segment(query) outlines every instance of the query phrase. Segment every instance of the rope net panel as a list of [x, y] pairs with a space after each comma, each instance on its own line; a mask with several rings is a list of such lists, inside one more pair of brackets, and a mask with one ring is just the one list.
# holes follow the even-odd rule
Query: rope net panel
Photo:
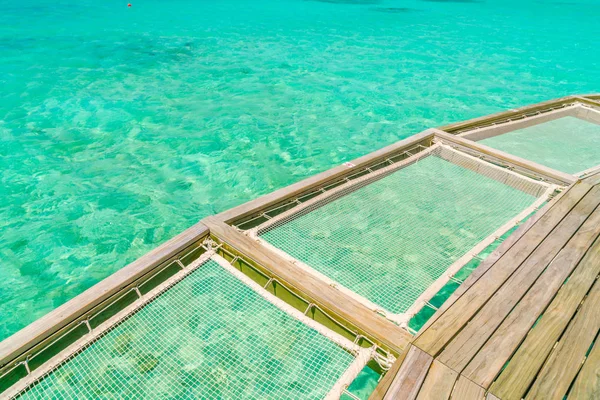
[[600, 164], [600, 125], [577, 118], [569, 116], [488, 138], [480, 141], [483, 144], [567, 173], [574, 174], [593, 167]]
[[439, 146], [409, 165], [385, 175], [367, 185], [350, 186], [334, 196], [328, 197], [281, 219], [269, 221], [257, 228], [258, 236], [264, 241], [380, 307], [388, 313], [399, 314], [406, 312], [432, 283], [442, 276], [449, 267], [471, 249], [531, 205], [545, 192], [547, 186], [486, 163], [443, 146]]
[[315, 330], [282, 311], [246, 285], [213, 260], [210, 260], [128, 318], [105, 333], [102, 337], [72, 356], [59, 367], [28, 388], [19, 398], [26, 399], [168, 398], [237, 399], [322, 399], [356, 358], [351, 354]]

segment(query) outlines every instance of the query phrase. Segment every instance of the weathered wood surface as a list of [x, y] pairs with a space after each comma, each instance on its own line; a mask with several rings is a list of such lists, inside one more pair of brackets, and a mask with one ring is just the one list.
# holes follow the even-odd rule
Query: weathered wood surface
[[425, 141], [432, 139], [434, 135], [432, 130], [427, 130], [371, 153], [351, 161], [354, 166], [350, 168], [344, 165], [338, 166], [271, 193], [223, 212], [214, 216], [218, 219], [227, 223], [232, 223], [247, 216], [258, 213], [287, 199], [293, 198], [312, 189], [319, 187], [342, 177], [350, 175], [379, 160], [382, 160]]
[[600, 342], [597, 341], [579, 373], [573, 386], [569, 394], [569, 400], [577, 400], [600, 399]]
[[443, 304], [439, 309], [437, 313], [433, 315], [421, 329], [415, 337], [419, 337], [421, 333], [428, 329], [447, 309], [451, 307], [458, 298], [463, 294], [482, 276], [488, 271], [490, 267], [514, 245], [523, 235], [563, 197], [568, 190], [564, 190], [557, 195], [551, 201], [547, 203], [528, 219], [523, 223], [490, 254], [467, 278]]
[[445, 400], [450, 399], [452, 391], [458, 377], [458, 373], [443, 364], [439, 360], [434, 360], [429, 370], [417, 397], [418, 400]]
[[512, 357], [511, 361], [491, 386], [490, 391], [499, 397], [509, 399], [522, 398], [533, 381], [544, 362], [573, 316], [600, 272], [600, 239], [597, 239], [584, 258], [545, 311], [542, 318], [530, 332]]
[[[580, 228], [600, 203], [600, 187], [594, 187], [557, 226], [555, 230], [540, 242], [535, 249], [519, 267], [515, 259], [507, 259], [518, 268], [480, 309], [476, 310], [471, 320], [451, 341], [447, 343], [439, 358], [441, 362], [458, 371], [462, 371], [502, 322], [506, 316], [527, 292], [552, 260], [554, 259], [569, 240]], [[587, 229], [597, 231], [598, 224]], [[583, 256], [578, 252], [576, 256]], [[598, 217], [593, 222], [598, 222]]]
[[400, 353], [398, 357], [392, 366], [380, 380], [372, 394], [369, 396], [369, 400], [382, 400], [392, 383], [409, 351], [412, 346], [407, 346], [404, 351]]
[[0, 343], [0, 367], [8, 363], [37, 345], [109, 298], [118, 294], [123, 289], [143, 276], [151, 272], [191, 246], [203, 237], [208, 235], [208, 228], [202, 224], [198, 223], [140, 258], [111, 275], [76, 297], [37, 320]]
[[[479, 349], [462, 373], [467, 377], [481, 386], [488, 387], [517, 348], [533, 325], [554, 297], [560, 288], [585, 255], [596, 250], [592, 245], [600, 233], [600, 208], [596, 208], [593, 213], [545, 269], [522, 298], [518, 302], [503, 321], [499, 327], [494, 330], [483, 347]], [[491, 324], [477, 332], [477, 342], [481, 342], [483, 337], [489, 335]], [[514, 286], [507, 282], [506, 286], [510, 288], [505, 294], [509, 297], [519, 295], [514, 291]], [[510, 299], [505, 299], [505, 304], [511, 304]], [[500, 295], [498, 291], [495, 296]], [[486, 306], [492, 303], [493, 299]]]
[[406, 357], [385, 396], [383, 400], [412, 400], [416, 399], [424, 379], [433, 360], [431, 356], [416, 347], [411, 346]]
[[452, 400], [484, 400], [486, 390], [463, 376], [460, 376], [455, 386], [452, 396]]
[[384, 346], [399, 354], [405, 349], [412, 337], [409, 333], [378, 314], [370, 310], [357, 301], [347, 296], [314, 276], [303, 271], [286, 259], [262, 246], [252, 239], [215, 217], [210, 217], [201, 221], [210, 229], [211, 236], [213, 235], [268, 270], [284, 283], [294, 289], [342, 320], [348, 322], [361, 331], [366, 333]]
[[600, 185], [592, 186], [580, 181], [552, 201], [530, 219], [530, 223], [515, 232], [494, 259], [477, 273], [471, 282], [467, 281], [449, 306], [440, 308], [434, 317], [434, 322], [421, 331], [412, 344], [430, 355], [433, 360], [420, 386], [416, 399], [478, 399], [499, 400], [538, 399], [562, 399], [570, 389], [569, 398], [587, 399], [600, 398], [600, 346], [596, 345], [585, 358], [600, 330], [600, 228]]
[[437, 318], [435, 322], [415, 340], [415, 345], [432, 355], [437, 356], [448, 343], [453, 339], [472, 317], [488, 300], [490, 295], [494, 294], [550, 233], [590, 190], [590, 185], [579, 184], [574, 186], [531, 228], [478, 280], [461, 296], [457, 299], [453, 305]]
[[565, 185], [572, 184], [578, 180], [575, 176], [556, 170], [534, 162], [479, 143], [441, 131], [435, 129], [435, 137], [450, 145], [455, 144], [478, 152], [506, 162], [529, 171], [558, 183]]

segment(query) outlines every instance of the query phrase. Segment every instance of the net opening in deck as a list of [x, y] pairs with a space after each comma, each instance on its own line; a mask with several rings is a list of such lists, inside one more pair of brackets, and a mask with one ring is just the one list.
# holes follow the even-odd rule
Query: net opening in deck
[[20, 399], [65, 398], [197, 398], [218, 399], [223, 398], [308, 399], [339, 398], [366, 366], [375, 362], [389, 367], [394, 358], [358, 335], [352, 340], [325, 327], [271, 293], [216, 252], [219, 246], [210, 249], [197, 260], [96, 329], [93, 335], [78, 342], [15, 386], [8, 394]]
[[573, 105], [566, 108], [549, 112], [545, 114], [532, 116], [516, 121], [508, 121], [502, 124], [479, 128], [461, 133], [462, 137], [480, 142], [485, 145], [562, 172], [581, 177], [597, 170], [600, 164], [600, 112], [592, 108], [581, 105]]
[[443, 145], [437, 144], [419, 154], [342, 186], [276, 216], [246, 232], [272, 250], [286, 257], [296, 264], [397, 323], [404, 326], [465, 264], [538, 206], [554, 191], [554, 187], [487, 163]]

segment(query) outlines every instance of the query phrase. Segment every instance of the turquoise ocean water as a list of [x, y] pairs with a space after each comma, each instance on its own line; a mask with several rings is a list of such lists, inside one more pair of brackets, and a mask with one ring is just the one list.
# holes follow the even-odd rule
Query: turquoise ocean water
[[598, 0], [547, 1], [295, 0], [68, 0], [0, 0], [0, 218], [0, 339], [5, 338], [209, 214], [216, 213], [430, 127], [572, 93], [600, 91], [600, 53], [597, 48], [597, 31], [600, 9]]

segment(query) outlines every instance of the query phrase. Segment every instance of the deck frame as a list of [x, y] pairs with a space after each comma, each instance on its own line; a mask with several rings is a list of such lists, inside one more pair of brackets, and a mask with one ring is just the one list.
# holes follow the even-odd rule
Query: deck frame
[[[373, 338], [388, 350], [399, 356], [398, 362], [382, 380], [373, 398], [381, 398], [393, 382], [394, 374], [400, 367], [413, 339], [412, 335], [343, 295], [327, 285], [313, 281], [308, 284], [295, 275], [294, 265], [263, 249], [258, 249], [241, 239], [243, 235], [228, 225], [237, 225], [307, 194], [369, 172], [370, 168], [417, 145], [428, 147], [438, 140], [490, 160], [496, 160], [518, 172], [564, 186], [578, 184], [578, 178], [490, 148], [467, 139], [475, 130], [496, 129], [503, 124], [517, 125], [519, 120], [527, 120], [532, 116], [545, 115], [537, 118], [550, 118], [577, 110], [581, 113], [584, 109], [600, 110], [600, 94], [570, 96], [428, 130], [359, 158], [204, 220], [135, 261], [0, 343], [0, 377], [69, 331], [88, 320], [91, 315], [114, 303], [123, 296], [156, 275], [160, 270], [199, 245], [208, 235], [215, 235], [228, 244], [231, 240], [244, 255], [260, 263], [268, 272], [278, 276], [326, 310], [347, 321], [354, 328]], [[475, 278], [469, 282], [465, 282], [444, 308], [437, 312], [426, 329], [446, 310], [475, 282]], [[526, 229], [520, 229], [502, 244], [517, 242], [538, 219], [536, 213]], [[585, 181], [591, 185], [600, 182], [600, 171], [591, 170]], [[449, 375], [440, 373], [447, 366], [441, 365], [434, 357], [430, 364], [447, 380]], [[472, 384], [457, 377], [461, 390], [474, 390]], [[485, 265], [481, 272], [475, 271], [474, 276], [485, 275]], [[563, 195], [559, 195], [551, 203], [555, 204]], [[502, 257], [502, 254], [493, 254], [489, 257]], [[544, 215], [548, 207], [538, 213]], [[586, 387], [579, 382], [577, 387]], [[593, 354], [598, 357], [596, 348]]]

